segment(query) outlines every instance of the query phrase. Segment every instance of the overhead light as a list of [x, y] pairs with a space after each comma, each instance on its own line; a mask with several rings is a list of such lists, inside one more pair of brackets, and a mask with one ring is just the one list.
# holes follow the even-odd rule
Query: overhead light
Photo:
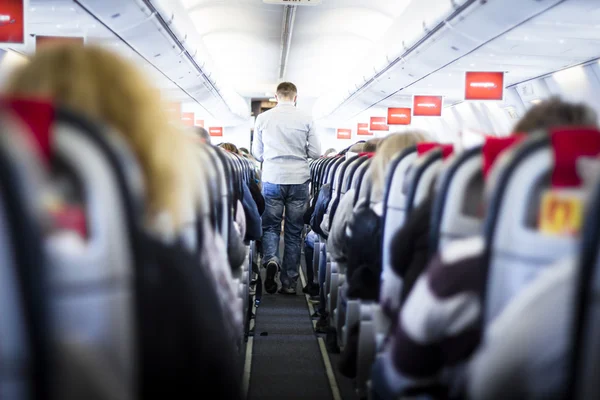
[[473, 63], [469, 65], [472, 67], [475, 67], [475, 64]]
[[560, 39], [559, 42], [559, 43], [564, 44], [565, 42], [565, 40], [564, 39]]
[[535, 105], [539, 104], [543, 101], [540, 99], [534, 99], [529, 102]]
[[277, 102], [277, 99], [275, 98], [270, 98], [269, 101], [272, 102]]

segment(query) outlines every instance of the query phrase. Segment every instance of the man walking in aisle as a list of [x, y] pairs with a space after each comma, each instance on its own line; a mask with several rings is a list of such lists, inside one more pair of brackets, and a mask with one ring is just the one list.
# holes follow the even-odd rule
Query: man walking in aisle
[[[263, 249], [263, 264], [266, 268], [265, 290], [269, 293], [274, 293], [278, 290], [277, 276], [280, 271], [281, 288], [279, 293], [296, 295], [296, 290], [302, 245], [303, 217], [308, 205], [309, 197], [309, 183], [310, 177], [308, 160], [320, 157], [320, 143], [316, 135], [312, 117], [296, 108], [297, 88], [293, 83], [283, 82], [277, 88], [276, 97], [278, 105], [274, 108], [259, 115], [256, 119], [252, 152], [256, 159], [263, 162], [263, 194], [266, 205], [265, 211], [262, 217], [263, 231], [262, 243]], [[282, 219], [285, 213], [284, 236], [285, 241], [283, 260], [279, 256], [279, 245]]]

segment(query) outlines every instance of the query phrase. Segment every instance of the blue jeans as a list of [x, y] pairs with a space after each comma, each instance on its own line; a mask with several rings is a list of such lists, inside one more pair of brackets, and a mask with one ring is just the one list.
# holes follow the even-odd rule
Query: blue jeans
[[[262, 239], [263, 251], [263, 265], [273, 260], [281, 266], [281, 283], [284, 288], [295, 288], [299, 274], [298, 269], [300, 262], [302, 243], [302, 233], [304, 226], [304, 214], [308, 206], [309, 194], [309, 184], [282, 185], [263, 182], [263, 196], [265, 200], [265, 211], [262, 217], [263, 233]], [[284, 255], [282, 260], [279, 254], [279, 246], [282, 220], [285, 211], [284, 242]]]

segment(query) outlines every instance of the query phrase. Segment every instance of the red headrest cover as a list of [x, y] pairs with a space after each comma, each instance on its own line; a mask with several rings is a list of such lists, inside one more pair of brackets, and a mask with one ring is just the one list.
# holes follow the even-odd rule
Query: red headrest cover
[[79, 206], [66, 206], [49, 212], [54, 216], [54, 221], [59, 228], [76, 232], [83, 238], [87, 238], [87, 226], [85, 210]]
[[375, 154], [375, 152], [362, 152], [364, 153], [359, 153], [359, 155], [360, 157], [365, 156], [369, 157], [367, 158], [372, 158]]
[[493, 137], [489, 136], [487, 137], [482, 149], [483, 161], [483, 171], [484, 177], [487, 177], [493, 165], [503, 151], [511, 147], [525, 138], [525, 135], [521, 134], [516, 134], [508, 137]]
[[50, 128], [54, 120], [55, 111], [52, 103], [41, 100], [14, 98], [8, 98], [1, 101], [5, 106], [16, 114], [25, 125], [29, 128], [31, 135], [35, 142], [39, 151], [46, 162], [50, 161], [51, 153], [51, 149]]
[[454, 151], [453, 145], [449, 144], [442, 144], [434, 142], [425, 142], [417, 144], [417, 154], [420, 156], [425, 154], [432, 150], [437, 148], [441, 148], [443, 157], [445, 159], [453, 154], [453, 149]]
[[552, 187], [559, 188], [575, 187], [580, 186], [582, 182], [577, 172], [577, 159], [580, 157], [597, 157], [600, 153], [600, 131], [594, 128], [583, 127], [579, 128], [562, 128], [556, 129], [551, 132], [551, 141], [555, 158], [555, 164], [551, 179]]

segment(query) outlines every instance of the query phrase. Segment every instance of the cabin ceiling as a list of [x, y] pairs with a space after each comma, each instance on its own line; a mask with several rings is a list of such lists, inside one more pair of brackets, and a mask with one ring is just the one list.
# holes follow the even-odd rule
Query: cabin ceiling
[[[462, 79], [466, 70], [498, 70], [507, 72], [506, 81], [510, 85], [600, 57], [600, 2], [596, 0], [489, 0], [483, 4], [477, 1], [404, 60], [388, 70], [357, 93], [356, 91], [426, 33], [468, 0], [323, 0], [319, 6], [297, 6], [284, 79], [296, 82], [301, 97], [315, 100], [326, 116], [334, 109], [338, 118], [348, 118], [373, 106], [407, 105], [413, 94], [443, 94], [448, 104], [461, 101], [463, 93]], [[163, 4], [175, 3], [186, 11], [206, 50], [205, 56], [219, 76], [220, 81], [245, 98], [263, 98], [272, 96], [279, 79], [284, 6], [266, 4], [261, 0], [151, 0]], [[184, 100], [189, 97], [180, 87], [191, 88], [196, 100], [211, 97], [209, 93], [189, 75], [189, 66], [181, 66], [176, 52], [163, 52], [161, 60], [147, 61], [71, 0], [30, 0], [29, 33], [47, 35], [86, 36], [88, 42], [102, 42], [142, 63], [160, 89]], [[153, 44], [144, 38], [150, 28], [136, 27], [141, 21], [127, 19], [127, 10], [142, 3], [135, 0], [81, 0], [102, 10], [111, 7], [123, 8], [122, 19], [116, 26], [127, 42], [136, 43], [136, 48], [149, 47], [141, 53], [150, 54]]]

